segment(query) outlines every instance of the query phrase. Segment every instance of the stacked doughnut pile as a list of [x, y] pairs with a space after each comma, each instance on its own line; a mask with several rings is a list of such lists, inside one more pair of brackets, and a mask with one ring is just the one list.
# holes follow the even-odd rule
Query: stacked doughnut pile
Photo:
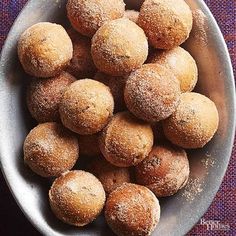
[[[160, 208], [157, 197], [171, 196], [186, 185], [189, 175], [189, 163], [185, 149], [201, 148], [210, 141], [218, 128], [219, 118], [215, 104], [208, 97], [192, 91], [197, 83], [198, 73], [196, 62], [188, 52], [179, 46], [188, 38], [192, 28], [192, 12], [184, 0], [145, 0], [139, 12], [126, 10], [123, 0], [67, 0], [67, 14], [72, 27], [66, 30], [60, 25], [47, 22], [41, 22], [30, 27], [20, 37], [18, 47], [19, 59], [25, 71], [33, 77], [27, 89], [27, 105], [32, 116], [40, 124], [30, 131], [24, 142], [24, 161], [34, 172], [43, 177], [56, 177], [49, 192], [49, 198], [51, 209], [59, 219], [66, 223], [80, 227], [88, 224], [98, 217], [104, 207], [105, 218], [111, 229], [118, 235], [150, 235], [158, 224], [160, 215]], [[79, 159], [84, 159], [87, 165], [83, 171], [78, 164], [77, 170], [71, 170]], [[134, 169], [135, 179], [131, 173]]]

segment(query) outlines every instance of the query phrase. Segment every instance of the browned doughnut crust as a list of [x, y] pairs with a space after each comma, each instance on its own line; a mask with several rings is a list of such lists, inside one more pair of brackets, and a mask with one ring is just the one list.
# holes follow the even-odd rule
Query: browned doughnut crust
[[113, 96], [115, 104], [115, 112], [123, 111], [127, 109], [125, 104], [124, 97], [124, 90], [127, 79], [126, 77], [122, 77], [112, 76], [105, 74], [101, 72], [97, 72], [94, 78], [96, 80], [103, 83], [109, 87]]
[[136, 165], [142, 161], [149, 153], [153, 145], [153, 133], [150, 125], [138, 119], [128, 112], [120, 112], [122, 113], [117, 113], [103, 131], [99, 140], [100, 149], [106, 159], [112, 164], [119, 167], [126, 167]]
[[173, 48], [175, 49], [165, 51], [161, 50], [157, 50], [152, 53], [149, 57], [148, 59], [148, 63], [157, 63], [165, 67], [170, 70], [172, 70], [173, 73], [180, 82], [181, 93], [182, 92], [189, 92], [193, 90], [197, 82], [198, 78], [198, 69], [195, 61], [191, 55], [187, 51], [180, 47]]
[[93, 175], [87, 172], [83, 171], [76, 171], [65, 172], [64, 174], [55, 180], [49, 192], [49, 199], [51, 208], [54, 213], [59, 219], [68, 224], [80, 227], [88, 224], [94, 220], [98, 216], [102, 210], [105, 202], [105, 192], [102, 185], [98, 179]]
[[101, 152], [99, 147], [98, 138], [98, 134], [94, 134], [92, 135], [81, 135], [80, 134], [79, 139], [80, 155], [82, 156], [93, 157], [97, 157]]
[[36, 173], [44, 177], [58, 176], [64, 172], [71, 169], [75, 164], [78, 158], [79, 154], [79, 149], [77, 137], [71, 132], [63, 127], [61, 124], [53, 123], [48, 123], [40, 124], [36, 127], [30, 131], [25, 140], [24, 145], [24, 160], [27, 165]]
[[138, 20], [138, 24], [145, 32], [148, 38], [151, 45], [156, 48], [165, 49], [170, 49], [180, 45], [188, 38], [191, 30], [193, 21], [192, 17], [192, 13], [189, 7], [184, 0], [164, 0], [146, 0], [143, 4], [141, 8]]
[[155, 196], [149, 189], [143, 186], [132, 184], [126, 183], [119, 187], [110, 194], [107, 200], [105, 207], [105, 217], [108, 224], [115, 234], [119, 236], [146, 236], [151, 235], [157, 225], [159, 221], [160, 215], [160, 208], [158, 199]]
[[73, 83], [67, 88], [64, 94], [59, 110], [61, 119], [63, 124], [72, 131], [82, 135], [88, 135], [96, 133], [102, 130], [106, 126], [113, 114], [114, 105], [114, 101], [111, 93], [109, 88], [103, 84], [97, 81], [89, 79], [83, 79], [85, 80], [80, 80]]
[[137, 23], [139, 15], [139, 12], [134, 10], [126, 10], [124, 16], [126, 18], [127, 18], [135, 23]]
[[111, 164], [105, 160], [103, 156], [99, 156], [90, 163], [88, 165], [88, 170], [96, 176], [101, 182], [103, 186], [106, 193], [109, 194], [118, 187], [122, 185], [123, 183], [127, 183], [131, 182], [131, 178], [130, 176], [129, 169], [127, 168], [117, 167]]
[[219, 122], [219, 117], [217, 109], [215, 104], [208, 98], [203, 95], [197, 93], [189, 92], [181, 95], [180, 103], [176, 110], [167, 120], [163, 121], [163, 125], [165, 136], [173, 143], [184, 148], [192, 149], [193, 148], [200, 148], [202, 147], [211, 140], [218, 128]]
[[124, 0], [68, 0], [67, 7], [67, 15], [72, 25], [77, 31], [86, 36], [92, 37], [101, 26], [106, 22], [123, 17], [125, 10], [125, 5], [123, 1]]
[[103, 25], [96, 33], [92, 39], [92, 45], [91, 50], [93, 59], [96, 66], [99, 70], [107, 74], [115, 76], [123, 76], [129, 74], [133, 70], [137, 69], [144, 63], [147, 58], [148, 54], [148, 43], [145, 35], [142, 29], [133, 22], [125, 18], [115, 20], [111, 21]]
[[73, 75], [78, 79], [81, 79], [93, 77], [95, 73], [97, 70], [93, 62], [93, 60], [91, 54], [91, 40], [88, 38], [81, 35], [71, 28], [67, 31], [72, 41], [73, 45], [73, 57], [68, 67], [67, 66], [67, 71]]
[[47, 22], [42, 22], [34, 25], [27, 29], [21, 36], [18, 43], [18, 55], [21, 63], [25, 71], [29, 74], [36, 77], [42, 77], [44, 78], [56, 76], [58, 74], [67, 66], [72, 58], [73, 48], [71, 40], [63, 27], [60, 25]]
[[37, 120], [39, 123], [55, 121], [60, 121], [59, 110], [59, 105], [61, 101], [64, 92], [67, 86], [68, 86], [76, 80], [73, 76], [66, 72], [62, 72], [62, 73], [55, 77], [46, 79], [44, 78], [33, 78], [30, 82], [29, 86], [27, 88], [27, 105], [30, 112], [33, 118]]
[[156, 64], [145, 64], [139, 69], [132, 73], [127, 80], [124, 95], [125, 101], [128, 108], [133, 114], [139, 118], [149, 122], [157, 122], [161, 120], [165, 119], [172, 114], [175, 110], [179, 102], [180, 94], [180, 87], [179, 82], [171, 72], [164, 67], [160, 65]]
[[149, 188], [157, 197], [161, 197], [170, 196], [176, 193], [179, 189], [183, 188], [186, 184], [189, 176], [189, 164], [186, 152], [182, 149], [169, 144], [154, 146], [148, 157], [145, 160], [135, 167], [136, 179], [137, 183], [145, 186]]

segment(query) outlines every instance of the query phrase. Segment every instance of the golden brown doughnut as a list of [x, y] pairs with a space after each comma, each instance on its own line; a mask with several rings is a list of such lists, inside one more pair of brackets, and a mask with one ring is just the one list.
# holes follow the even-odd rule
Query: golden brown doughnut
[[180, 45], [188, 38], [191, 30], [193, 21], [192, 17], [192, 13], [187, 3], [183, 0], [164, 0], [146, 0], [143, 4], [141, 8], [138, 20], [138, 24], [145, 32], [148, 38], [151, 45], [156, 48], [165, 49], [170, 49]]
[[160, 145], [154, 146], [148, 157], [145, 160], [135, 167], [136, 179], [137, 183], [145, 186], [151, 190], [157, 197], [163, 197], [170, 196], [174, 194], [179, 190], [185, 186], [188, 180], [189, 174], [189, 164], [186, 152], [182, 149], [169, 144], [164, 145]]
[[121, 186], [115, 189], [108, 197], [105, 207], [105, 217], [108, 224], [115, 234], [119, 236], [133, 236], [137, 235], [142, 236], [146, 236], [151, 235], [155, 228], [159, 222], [160, 214], [160, 207], [158, 199], [155, 196], [149, 189], [143, 186], [132, 184], [125, 183]]
[[111, 164], [105, 160], [103, 156], [100, 156], [95, 159], [90, 163], [88, 164], [88, 168], [89, 172], [93, 173], [101, 182], [103, 186], [106, 193], [109, 194], [118, 187], [122, 185], [123, 183], [127, 183], [131, 182], [131, 178], [130, 176], [129, 169], [127, 168], [121, 167], [117, 167]]
[[116, 114], [109, 123], [103, 131], [99, 140], [100, 149], [106, 159], [112, 164], [119, 167], [127, 167], [131, 166], [136, 165], [146, 158], [150, 151], [153, 145], [153, 133], [150, 125], [138, 119], [128, 112], [122, 112]]
[[157, 63], [167, 68], [167, 69], [172, 70], [173, 73], [180, 82], [180, 87], [182, 92], [189, 92], [193, 90], [197, 82], [198, 78], [198, 69], [195, 61], [191, 55], [187, 51], [180, 47], [175, 48], [167, 51], [159, 50], [154, 51], [149, 57], [148, 60], [149, 63]]
[[102, 210], [105, 202], [105, 192], [102, 185], [98, 179], [93, 175], [87, 172], [83, 171], [71, 171], [65, 173], [61, 176], [55, 180], [49, 192], [49, 199], [51, 208], [57, 218], [68, 224], [80, 227], [88, 224], [94, 220], [98, 216]]
[[82, 156], [91, 157], [97, 157], [101, 152], [99, 147], [98, 138], [98, 134], [94, 134], [92, 135], [81, 135], [80, 134], [79, 139], [80, 155]]
[[60, 25], [47, 22], [42, 22], [34, 25], [27, 29], [21, 36], [18, 43], [18, 55], [21, 63], [25, 71], [29, 74], [36, 77], [42, 77], [44, 78], [56, 76], [58, 74], [67, 66], [72, 58], [73, 48], [71, 40], [64, 28]]
[[123, 76], [129, 74], [133, 70], [137, 69], [144, 63], [147, 58], [148, 52], [148, 43], [145, 35], [142, 29], [137, 25], [133, 22], [125, 18], [115, 20], [111, 21], [103, 25], [96, 33], [92, 39], [92, 45], [91, 50], [93, 59], [96, 66], [99, 70], [107, 74], [115, 76]]
[[68, 0], [67, 5], [67, 15], [72, 25], [77, 31], [86, 36], [92, 37], [101, 26], [106, 22], [123, 17], [125, 10], [125, 5], [123, 0], [108, 0], [110, 1], [104, 0]]
[[211, 140], [218, 128], [219, 121], [219, 117], [217, 109], [214, 103], [208, 98], [203, 95], [197, 93], [190, 92], [181, 94], [180, 103], [176, 110], [167, 120], [163, 121], [163, 125], [165, 136], [173, 143], [181, 147], [190, 149], [193, 148], [200, 148], [202, 147]]
[[127, 80], [124, 95], [125, 101], [128, 108], [133, 114], [139, 118], [149, 122], [157, 122], [161, 120], [165, 119], [172, 114], [175, 110], [179, 102], [180, 96], [180, 87], [179, 82], [172, 73], [164, 67], [160, 65], [156, 64], [145, 64], [139, 69], [132, 73]]
[[83, 135], [88, 135], [96, 133], [102, 130], [106, 126], [113, 114], [114, 105], [114, 101], [111, 93], [109, 88], [103, 84], [97, 81], [89, 79], [84, 79], [75, 82], [70, 85], [66, 90], [63, 97], [59, 110], [61, 119], [64, 126], [77, 133]]
[[91, 40], [88, 38], [81, 35], [71, 28], [67, 31], [72, 41], [73, 45], [73, 57], [68, 67], [67, 66], [67, 71], [73, 75], [78, 79], [81, 79], [93, 77], [95, 73], [97, 70], [93, 62], [93, 60], [91, 54]]
[[45, 122], [58, 121], [60, 120], [59, 111], [59, 105], [61, 101], [64, 92], [67, 87], [76, 80], [73, 76], [66, 72], [62, 72], [62, 73], [55, 77], [46, 79], [44, 78], [33, 78], [30, 82], [27, 88], [27, 105], [30, 112], [33, 118], [37, 120], [40, 123]]
[[24, 145], [24, 160], [27, 165], [36, 173], [41, 176], [46, 177], [58, 176], [64, 172], [70, 170], [75, 164], [78, 158], [79, 152], [78, 139], [73, 133], [66, 129], [61, 125], [57, 123], [52, 122], [50, 123], [40, 124], [30, 131], [25, 140]]
[[109, 87], [113, 96], [115, 104], [115, 112], [122, 111], [123, 111], [127, 109], [125, 104], [124, 97], [124, 90], [127, 79], [127, 78], [115, 76], [111, 76], [103, 73], [101, 72], [97, 72], [94, 78], [96, 80], [103, 83]]

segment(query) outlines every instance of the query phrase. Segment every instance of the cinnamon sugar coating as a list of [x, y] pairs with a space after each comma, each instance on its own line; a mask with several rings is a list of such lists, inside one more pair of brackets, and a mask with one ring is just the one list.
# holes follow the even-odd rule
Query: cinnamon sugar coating
[[40, 123], [45, 122], [58, 121], [60, 120], [59, 109], [59, 105], [62, 99], [64, 91], [68, 86], [76, 80], [73, 76], [66, 72], [62, 72], [57, 76], [47, 79], [43, 78], [33, 78], [30, 82], [27, 88], [27, 105], [30, 112], [33, 118], [37, 120]]
[[137, 235], [142, 236], [146, 236], [151, 235], [157, 225], [159, 221], [160, 215], [160, 208], [159, 201], [151, 191], [146, 187], [134, 184], [126, 183], [114, 190], [108, 197], [105, 207], [105, 217], [108, 224], [115, 234], [119, 236], [133, 236]]
[[125, 5], [123, 0], [108, 0], [110, 1], [104, 0], [68, 0], [67, 5], [67, 15], [72, 25], [77, 31], [86, 36], [92, 37], [101, 26], [106, 22], [123, 17], [125, 10]]
[[161, 65], [172, 71], [173, 73], [179, 81], [180, 83], [181, 92], [191, 92], [194, 88], [197, 82], [198, 78], [198, 69], [195, 61], [189, 52], [180, 47], [176, 47], [176, 48], [169, 50], [157, 50], [151, 53], [151, 54], [148, 59], [148, 63], [156, 63]]
[[177, 191], [185, 186], [188, 180], [189, 176], [189, 164], [186, 152], [182, 149], [169, 144], [162, 145], [154, 146], [152, 150], [148, 156], [145, 160], [135, 167], [136, 179], [137, 183], [143, 185], [147, 187], [158, 197], [163, 197], [170, 196], [176, 193]]
[[201, 148], [211, 140], [218, 128], [219, 122], [219, 115], [215, 104], [210, 99], [203, 95], [197, 93], [190, 92], [181, 94], [180, 103], [175, 112], [167, 119], [163, 123], [163, 127], [165, 135], [171, 142], [181, 147], [189, 149], [196, 148]]
[[137, 69], [144, 63], [147, 58], [148, 54], [148, 43], [145, 35], [142, 29], [137, 25], [133, 22], [125, 18], [115, 20], [111, 21], [103, 25], [96, 33], [92, 39], [92, 46], [91, 50], [93, 59], [96, 66], [99, 70], [107, 74], [115, 76], [123, 76], [129, 74], [133, 70]]
[[26, 73], [36, 77], [42, 77], [44, 78], [56, 76], [58, 74], [67, 66], [72, 58], [73, 48], [71, 40], [64, 28], [60, 25], [47, 22], [42, 22], [34, 25], [27, 29], [21, 36], [18, 43], [18, 55], [21, 63]]
[[180, 96], [180, 87], [179, 82], [172, 73], [164, 67], [160, 65], [156, 64], [145, 64], [139, 69], [132, 73], [128, 78], [125, 89], [124, 96], [126, 104], [128, 108], [133, 114], [139, 118], [149, 122], [157, 122], [161, 120], [165, 119], [172, 114], [175, 110], [179, 102]]
[[59, 110], [61, 119], [63, 124], [72, 131], [82, 135], [88, 135], [96, 133], [102, 130], [106, 126], [113, 114], [114, 105], [114, 101], [111, 93], [109, 88], [103, 84], [97, 81], [89, 79], [85, 79], [83, 80], [79, 80], [71, 84], [66, 90], [63, 97]]
[[135, 23], [137, 23], [139, 15], [139, 12], [134, 10], [126, 10], [124, 16], [126, 18], [127, 18]]
[[25, 140], [24, 145], [24, 160], [27, 165], [36, 173], [41, 176], [46, 177], [58, 176], [64, 172], [70, 170], [75, 164], [78, 158], [79, 154], [79, 149], [77, 137], [73, 133], [66, 129], [60, 124], [51, 122], [52, 123], [48, 123], [40, 124], [30, 131]]
[[127, 167], [131, 166], [136, 165], [142, 161], [150, 152], [153, 145], [153, 133], [150, 125], [138, 119], [128, 112], [122, 112], [116, 114], [109, 123], [106, 127], [101, 134], [100, 140], [100, 149], [106, 159], [112, 164], [119, 167]]
[[141, 7], [139, 16], [138, 20], [138, 24], [145, 32], [151, 45], [156, 48], [163, 49], [170, 49], [180, 45], [188, 38], [191, 30], [193, 21], [192, 17], [192, 13], [187, 3], [183, 0], [164, 0], [145, 0]]
[[77, 170], [64, 173], [64, 174], [55, 180], [49, 192], [49, 199], [51, 208], [57, 218], [66, 223], [72, 225], [79, 227], [86, 225], [93, 221], [101, 212], [103, 208], [105, 201], [105, 192], [102, 185], [98, 179], [93, 175], [89, 173], [84, 171]]

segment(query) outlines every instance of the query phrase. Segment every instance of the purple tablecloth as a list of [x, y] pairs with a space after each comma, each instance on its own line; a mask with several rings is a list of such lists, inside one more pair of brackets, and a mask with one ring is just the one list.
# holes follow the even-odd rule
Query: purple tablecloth
[[[236, 156], [236, 141], [229, 166], [225, 177], [220, 189], [217, 194], [212, 204], [205, 215], [203, 216], [201, 220], [191, 231], [188, 235], [218, 235], [222, 236], [225, 235], [236, 236]], [[3, 178], [2, 174], [0, 174], [0, 235], [8, 235], [6, 236], [15, 235], [40, 235], [27, 220], [23, 215], [14, 200]], [[234, 70], [234, 74], [236, 74], [236, 0], [205, 0], [218, 22], [228, 46], [232, 61]], [[8, 32], [14, 20], [26, 2], [28, 0], [0, 0], [0, 49], [1, 49]], [[210, 220], [213, 220], [218, 226], [218, 228], [226, 228], [230, 230], [212, 230], [203, 223]]]

